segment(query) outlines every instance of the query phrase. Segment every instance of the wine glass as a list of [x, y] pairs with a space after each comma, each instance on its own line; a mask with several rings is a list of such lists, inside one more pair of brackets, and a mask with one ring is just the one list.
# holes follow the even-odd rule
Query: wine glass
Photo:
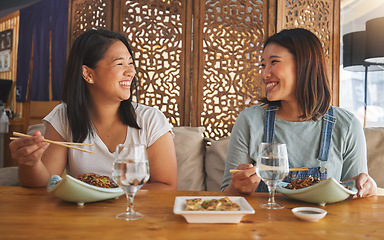
[[150, 175], [149, 166], [146, 148], [144, 145], [128, 144], [119, 144], [116, 149], [115, 156], [114, 165], [112, 176], [117, 185], [125, 191], [128, 202], [126, 212], [121, 213], [115, 216], [117, 219], [130, 220], [136, 220], [144, 217], [144, 215], [140, 213], [134, 211], [133, 207], [134, 197], [136, 193], [149, 179]]
[[287, 149], [285, 144], [275, 143], [260, 143], [259, 148], [258, 155], [256, 163], [256, 172], [259, 177], [265, 182], [268, 187], [269, 193], [269, 198], [267, 203], [260, 204], [260, 208], [273, 209], [280, 209], [285, 207], [276, 203], [274, 198], [275, 190], [277, 186], [285, 177], [289, 172], [288, 156]]

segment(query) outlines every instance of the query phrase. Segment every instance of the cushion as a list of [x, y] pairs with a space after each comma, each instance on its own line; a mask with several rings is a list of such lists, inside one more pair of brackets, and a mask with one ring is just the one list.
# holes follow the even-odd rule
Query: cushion
[[174, 140], [176, 150], [177, 166], [178, 185], [177, 190], [192, 191], [205, 191], [204, 161], [205, 149], [205, 144], [203, 138], [204, 127], [174, 127], [173, 131], [175, 135]]
[[36, 130], [39, 130], [43, 136], [45, 133], [45, 127], [43, 123], [39, 124], [30, 125], [28, 128], [27, 133], [29, 135], [33, 135], [31, 134], [35, 133]]
[[206, 185], [207, 191], [220, 191], [224, 174], [226, 157], [230, 138], [228, 136], [217, 141], [208, 138], [208, 145], [206, 150], [205, 163], [206, 181]]
[[384, 131], [384, 127], [373, 127], [371, 128], [365, 128], [364, 130], [366, 139], [367, 149], [368, 172], [371, 177], [376, 181], [378, 187], [384, 188]]
[[21, 184], [19, 184], [18, 175], [18, 167], [7, 167], [3, 168], [0, 168], [0, 186], [17, 186]]

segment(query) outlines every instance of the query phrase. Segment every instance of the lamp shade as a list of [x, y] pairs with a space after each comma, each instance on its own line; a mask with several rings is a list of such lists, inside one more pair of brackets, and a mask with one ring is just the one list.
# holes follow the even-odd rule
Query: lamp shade
[[380, 18], [371, 19], [366, 22], [366, 48], [365, 59], [367, 62], [374, 63], [384, 64], [384, 17], [380, 17]]
[[[370, 64], [365, 61], [366, 32], [364, 31], [356, 31], [358, 32], [353, 32], [343, 35], [343, 68], [348, 71], [365, 72], [365, 66]], [[367, 71], [378, 71], [383, 70], [379, 67], [374, 65], [370, 65]]]

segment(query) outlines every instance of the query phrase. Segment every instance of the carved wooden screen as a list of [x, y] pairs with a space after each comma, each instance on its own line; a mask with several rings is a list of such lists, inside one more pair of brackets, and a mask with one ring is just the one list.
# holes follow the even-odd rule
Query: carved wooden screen
[[255, 104], [256, 99], [260, 98], [264, 91], [259, 76], [260, 55], [262, 51], [262, 43], [267, 35], [267, 4], [262, 1], [256, 0], [234, 1], [212, 0], [200, 5], [196, 12], [200, 13], [200, 21], [195, 29], [198, 37], [195, 43], [194, 80], [198, 83], [193, 92], [197, 95], [194, 114], [192, 118], [192, 125], [205, 126], [207, 135], [212, 138], [219, 138], [229, 135], [239, 112], [245, 108]]
[[311, 1], [303, 0], [285, 0], [285, 3], [278, 5], [278, 13], [277, 30], [279, 31], [284, 28], [302, 27], [315, 33], [320, 40], [322, 42], [326, 58], [328, 69], [328, 73], [331, 83], [333, 95], [333, 104], [338, 106], [338, 85], [339, 67], [338, 69], [339, 61], [339, 26], [340, 0], [315, 0]]
[[[339, 30], [338, 26], [339, 0], [317, 0], [311, 1], [295, 0], [144, 0], [72, 0], [71, 11], [71, 41], [85, 30], [95, 27], [101, 27], [124, 33], [132, 45], [138, 68], [140, 81], [138, 88], [137, 101], [160, 109], [174, 126], [205, 126], [206, 136], [216, 139], [229, 135], [238, 114], [246, 107], [253, 105], [258, 97], [264, 94], [264, 87], [259, 77], [259, 67], [263, 41], [270, 35], [283, 28], [304, 27], [313, 31], [319, 36], [325, 47], [329, 66], [334, 77], [333, 92], [337, 94], [338, 52], [338, 44]], [[335, 97], [333, 102], [337, 104]]]
[[174, 126], [187, 125], [189, 124], [188, 114], [190, 110], [189, 105], [189, 99], [190, 93], [184, 88], [185, 84], [189, 84], [189, 73], [190, 69], [186, 66], [186, 56], [190, 56], [190, 51], [187, 47], [192, 39], [186, 40], [186, 30], [189, 26], [186, 22], [187, 6], [188, 1], [183, 0], [153, 1], [122, 0], [119, 7], [120, 11], [119, 31], [124, 32], [131, 43], [139, 74], [137, 101], [146, 105], [153, 106], [160, 109]]
[[70, 26], [70, 47], [74, 40], [82, 33], [87, 30], [94, 28], [99, 28], [112, 29], [112, 18], [113, 0], [71, 0], [70, 3], [70, 17], [71, 17], [69, 22]]

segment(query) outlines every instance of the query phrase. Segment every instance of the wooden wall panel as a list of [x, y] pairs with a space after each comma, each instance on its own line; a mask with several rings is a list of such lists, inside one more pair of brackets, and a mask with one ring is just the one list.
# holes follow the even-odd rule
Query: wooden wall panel
[[72, 46], [73, 41], [83, 32], [90, 29], [95, 28], [99, 28], [112, 29], [112, 20], [113, 0], [70, 0], [69, 9], [69, 21], [70, 26], [69, 37], [70, 40], [68, 44], [69, 47]]
[[17, 52], [19, 36], [19, 10], [9, 15], [0, 19], [0, 32], [11, 29], [13, 35], [12, 40], [11, 57], [10, 70], [5, 72], [0, 72], [0, 79], [7, 79], [13, 81], [10, 94], [9, 94], [7, 102], [5, 106], [13, 111], [14, 113], [19, 119], [16, 120], [11, 119], [10, 121], [9, 132], [3, 135], [3, 141], [1, 141], [3, 152], [0, 153], [4, 155], [0, 157], [3, 159], [3, 167], [13, 166], [17, 166], [17, 164], [12, 158], [8, 147], [10, 143], [10, 137], [13, 131], [17, 131], [20, 132], [24, 131], [24, 119], [19, 118], [22, 117], [23, 109], [23, 103], [16, 103], [16, 85], [17, 63]]
[[138, 71], [137, 101], [146, 105], [153, 106], [161, 110], [169, 120], [172, 125], [177, 126], [189, 124], [189, 119], [187, 114], [190, 110], [190, 103], [189, 99], [190, 93], [185, 86], [189, 85], [190, 73], [190, 67], [186, 64], [188, 59], [191, 55], [191, 49], [187, 47], [192, 39], [191, 33], [186, 30], [191, 25], [191, 19], [187, 20], [187, 11], [190, 1], [182, 0], [173, 0], [165, 1], [161, 0], [137, 1], [122, 0], [119, 7], [120, 11], [119, 32], [123, 32], [126, 36], [131, 44]]
[[5, 79], [12, 80], [13, 82], [8, 100], [5, 106], [10, 109], [15, 113], [18, 118], [22, 116], [23, 107], [22, 103], [16, 103], [16, 85], [17, 63], [17, 52], [19, 36], [19, 11], [15, 12], [7, 16], [0, 19], [0, 32], [5, 30], [12, 29], [13, 33], [11, 56], [10, 71], [0, 72], [0, 78]]
[[245, 108], [255, 104], [264, 93], [264, 87], [259, 76], [262, 47], [262, 43], [268, 35], [268, 4], [257, 0], [237, 1], [227, 1], [217, 0], [215, 1], [207, 1], [195, 10], [201, 15], [197, 34], [198, 46], [194, 55], [197, 66], [194, 66], [194, 81], [198, 81], [197, 88], [193, 92], [197, 94], [195, 114], [192, 118], [192, 125], [203, 126], [207, 129], [206, 135], [212, 138], [220, 138], [229, 135], [239, 112]]

